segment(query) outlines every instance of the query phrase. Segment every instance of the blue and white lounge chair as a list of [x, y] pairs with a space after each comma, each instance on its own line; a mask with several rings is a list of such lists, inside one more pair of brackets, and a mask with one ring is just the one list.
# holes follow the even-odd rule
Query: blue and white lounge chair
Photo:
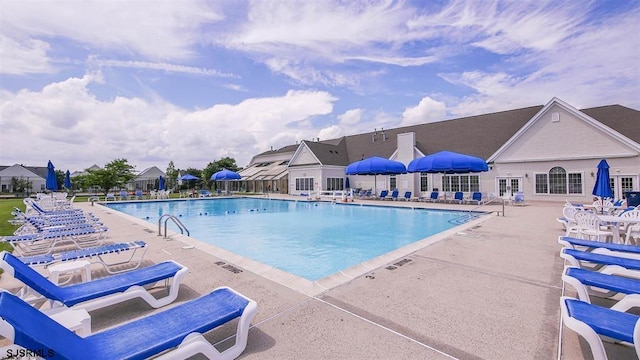
[[[0, 293], [0, 334], [22, 348], [46, 355], [51, 354], [60, 359], [144, 359], [163, 354], [155, 359], [184, 359], [197, 354], [203, 354], [211, 359], [233, 359], [239, 356], [246, 348], [251, 321], [257, 312], [256, 302], [229, 288], [223, 287], [214, 290], [208, 294], [180, 304], [169, 309], [119, 325], [83, 338], [79, 336], [12, 294], [4, 292]], [[202, 335], [234, 319], [238, 319], [235, 344], [221, 353]]]
[[483, 204], [484, 202], [484, 200], [482, 198], [482, 193], [480, 192], [473, 192], [471, 198], [466, 200], [465, 202], [468, 203], [474, 203], [478, 205]]
[[66, 245], [76, 246], [78, 248], [84, 248], [98, 246], [102, 245], [109, 229], [103, 226], [88, 226], [84, 227], [78, 227], [70, 229], [64, 228], [50, 231], [46, 231], [30, 234], [7, 236], [0, 237], [0, 242], [4, 241], [9, 242], [20, 256], [24, 256], [40, 254], [45, 254], [53, 252], [56, 247]]
[[121, 190], [119, 194], [119, 200], [128, 200], [128, 194], [126, 190]]
[[610, 298], [623, 293], [624, 297], [617, 299], [613, 309], [629, 309], [629, 303], [634, 304], [640, 304], [640, 280], [636, 279], [602, 273], [574, 267], [570, 266], [566, 266], [563, 272], [562, 279], [565, 283], [571, 285], [577, 292], [579, 299], [586, 302], [591, 303], [591, 295], [603, 298]]
[[391, 194], [390, 199], [394, 201], [396, 201], [398, 199], [399, 193], [398, 189], [394, 189]]
[[406, 201], [410, 201], [411, 200], [412, 192], [410, 191], [406, 191], [402, 199], [402, 200]]
[[609, 342], [613, 341], [634, 347], [637, 355], [640, 356], [640, 317], [634, 314], [590, 304], [577, 299], [563, 296], [560, 300], [561, 315], [564, 325], [571, 329], [583, 337], [588, 343], [595, 360], [605, 360], [608, 358], [603, 344], [603, 338]]
[[454, 193], [454, 197], [452, 201], [452, 202], [456, 202], [460, 204], [464, 201], [464, 193], [459, 191]]
[[381, 200], [384, 200], [388, 195], [388, 190], [382, 190], [378, 198]]
[[432, 191], [430, 194], [429, 198], [425, 198], [424, 200], [430, 202], [434, 202], [438, 201], [439, 196], [439, 192], [437, 191]]
[[[0, 255], [0, 267], [27, 286], [18, 292], [18, 296], [34, 303], [47, 299], [50, 307], [58, 307], [62, 306], [85, 309], [89, 311], [118, 303], [135, 298], [141, 298], [154, 308], [162, 307], [171, 303], [177, 298], [180, 283], [184, 275], [188, 272], [187, 268], [173, 261], [166, 261], [146, 267], [82, 283], [62, 287], [58, 286], [8, 252], [2, 251]], [[168, 281], [169, 293], [164, 297], [157, 299], [145, 289], [156, 283]]]
[[[599, 241], [582, 239], [565, 236], [559, 236], [558, 242], [567, 248], [571, 249], [598, 253], [597, 249], [606, 249], [610, 251], [637, 254], [640, 256], [640, 246], [621, 244], [611, 243]], [[610, 255], [609, 253], [605, 253], [605, 255]]]
[[[97, 263], [103, 266], [105, 270], [110, 274], [114, 274], [131, 270], [136, 269], [141, 265], [148, 246], [144, 241], [138, 240], [138, 241], [118, 243], [83, 249], [50, 254], [37, 255], [33, 256], [17, 257], [24, 263], [31, 266], [42, 266], [47, 267], [51, 265], [66, 262], [81, 260], [86, 260], [92, 263]], [[114, 261], [113, 259], [114, 255], [127, 255]]]
[[611, 274], [635, 278], [640, 278], [640, 260], [633, 258], [624, 257], [626, 253], [615, 253], [621, 256], [607, 255], [598, 253], [574, 250], [572, 249], [563, 248], [560, 253], [561, 258], [565, 259], [572, 266], [600, 272], [607, 274]]
[[71, 215], [84, 212], [80, 209], [51, 210], [47, 210], [43, 208], [34, 200], [29, 198], [24, 198], [23, 202], [27, 207], [27, 209], [31, 209], [34, 212], [43, 215]]

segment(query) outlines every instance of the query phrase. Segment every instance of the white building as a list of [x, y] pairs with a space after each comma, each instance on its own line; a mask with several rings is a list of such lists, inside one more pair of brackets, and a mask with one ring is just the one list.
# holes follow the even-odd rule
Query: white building
[[[239, 187], [248, 191], [265, 192], [269, 190], [262, 182], [278, 180], [277, 191], [296, 195], [311, 192], [347, 189], [347, 179], [351, 188], [381, 190], [399, 189], [401, 195], [410, 190], [413, 197], [426, 196], [434, 189], [447, 192], [462, 191], [468, 194], [475, 191], [503, 196], [523, 191], [528, 200], [573, 201], [591, 202], [597, 163], [605, 158], [611, 167], [611, 180], [616, 198], [623, 198], [625, 191], [640, 191], [640, 111], [616, 105], [579, 110], [554, 97], [548, 104], [544, 105], [394, 129], [382, 129], [372, 132], [323, 141], [306, 141], [274, 151], [269, 151], [255, 156], [248, 167], [239, 172], [243, 177]], [[407, 165], [413, 159], [445, 150], [481, 157], [488, 162], [490, 171], [484, 173], [456, 175], [426, 174], [404, 174], [393, 176], [346, 176], [344, 170], [348, 164], [374, 155], [399, 161]], [[268, 177], [262, 169], [280, 167]], [[269, 183], [271, 192], [277, 188]]]

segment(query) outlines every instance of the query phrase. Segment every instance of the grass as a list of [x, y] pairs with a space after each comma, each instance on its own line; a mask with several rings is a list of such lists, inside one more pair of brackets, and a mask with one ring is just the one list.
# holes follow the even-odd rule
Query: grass
[[[16, 230], [16, 226], [9, 223], [8, 220], [15, 218], [11, 213], [14, 207], [24, 210], [24, 205], [21, 199], [2, 199], [0, 202], [0, 236], [11, 235]], [[12, 251], [13, 249], [10, 244], [4, 242], [0, 242], [0, 251], [5, 250]]]

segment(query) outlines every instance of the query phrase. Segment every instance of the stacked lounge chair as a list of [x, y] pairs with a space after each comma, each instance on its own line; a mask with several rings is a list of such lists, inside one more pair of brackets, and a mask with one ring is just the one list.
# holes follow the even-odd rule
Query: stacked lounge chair
[[[10, 357], [21, 353], [40, 354], [44, 357], [83, 359], [89, 354], [92, 359], [139, 359], [153, 357], [159, 359], [185, 358], [200, 354], [212, 359], [236, 359], [246, 348], [251, 321], [257, 312], [256, 302], [228, 287], [217, 288], [209, 293], [162, 311], [115, 326], [95, 334], [90, 334], [90, 318], [87, 312], [139, 297], [155, 308], [164, 307], [176, 300], [182, 278], [189, 272], [187, 268], [172, 260], [140, 268], [147, 246], [144, 241], [136, 241], [85, 248], [69, 251], [61, 251], [55, 246], [57, 239], [70, 237], [69, 233], [85, 231], [96, 226], [78, 219], [81, 212], [74, 211], [61, 213], [39, 213], [40, 219], [22, 217], [24, 234], [1, 238], [24, 250], [26, 243], [35, 245], [35, 255], [24, 251], [17, 256], [7, 252], [0, 252], [0, 268], [25, 285], [14, 294], [0, 289], [0, 335], [14, 343], [0, 350], [0, 357]], [[107, 272], [115, 275], [64, 286], [58, 285], [31, 267], [42, 266], [47, 267], [70, 262], [82, 262], [87, 260], [101, 264]], [[236, 319], [237, 323], [235, 344], [223, 351], [218, 350], [202, 335]], [[163, 283], [169, 290], [164, 297], [156, 298], [149, 290]], [[109, 262], [104, 257], [129, 253], [121, 260]], [[87, 316], [81, 320], [82, 329], [77, 327], [79, 310]], [[141, 254], [137, 262], [132, 261], [136, 252]], [[117, 268], [124, 264], [130, 264], [126, 269]], [[74, 332], [82, 331], [82, 337]]]

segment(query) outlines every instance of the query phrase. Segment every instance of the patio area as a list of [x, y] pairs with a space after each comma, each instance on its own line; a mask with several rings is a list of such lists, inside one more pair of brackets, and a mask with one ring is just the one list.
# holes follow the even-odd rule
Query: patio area
[[[564, 330], [561, 337], [562, 351], [559, 353], [559, 299], [562, 293], [561, 274], [564, 264], [559, 255], [558, 235], [562, 234], [562, 226], [555, 219], [562, 214], [563, 203], [527, 202], [527, 206], [506, 206], [505, 216], [491, 215], [465, 229], [449, 234], [433, 244], [391, 261], [346, 283], [310, 296], [245, 269], [242, 265], [214, 256], [198, 247], [184, 246], [195, 242], [176, 233], [167, 240], [157, 235], [157, 228], [97, 204], [78, 203], [77, 207], [93, 213], [111, 229], [109, 235], [112, 241], [144, 240], [148, 246], [145, 264], [173, 259], [189, 268], [176, 303], [192, 299], [219, 286], [229, 286], [256, 301], [258, 309], [242, 359], [569, 359], [590, 358], [589, 346], [573, 332]], [[91, 312], [93, 330], [97, 331], [128, 320], [158, 311], [139, 300], [130, 301]], [[235, 322], [206, 335], [208, 339], [222, 350], [232, 343]], [[608, 344], [609, 358], [636, 359], [634, 350]], [[456, 208], [461, 205], [393, 202], [399, 206], [414, 206]], [[18, 283], [4, 273], [0, 279], [0, 287], [12, 289]], [[500, 205], [487, 205], [480, 210], [501, 211]], [[372, 205], [374, 200], [358, 200]], [[466, 210], [475, 206], [463, 205]]]

